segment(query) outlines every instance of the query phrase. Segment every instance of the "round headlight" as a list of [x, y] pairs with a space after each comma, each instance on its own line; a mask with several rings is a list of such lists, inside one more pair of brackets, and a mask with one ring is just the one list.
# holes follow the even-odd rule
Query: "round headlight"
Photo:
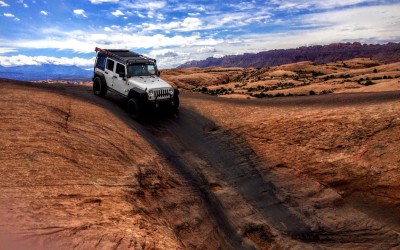
[[154, 91], [153, 90], [149, 90], [148, 94], [151, 95], [155, 94], [154, 93]]
[[168, 90], [170, 95], [173, 95], [174, 94], [174, 90], [175, 89], [171, 88]]

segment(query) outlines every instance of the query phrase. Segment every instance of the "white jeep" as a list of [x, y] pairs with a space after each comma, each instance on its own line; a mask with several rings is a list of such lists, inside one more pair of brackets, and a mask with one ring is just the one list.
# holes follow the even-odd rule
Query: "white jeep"
[[144, 114], [144, 110], [150, 106], [158, 108], [165, 105], [171, 111], [176, 111], [179, 106], [179, 91], [158, 77], [161, 75], [157, 68], [156, 60], [127, 50], [121, 50], [101, 49], [96, 47], [97, 56], [94, 67], [93, 86], [93, 91], [95, 95], [105, 97], [107, 90], [127, 98], [128, 111], [133, 119], [138, 119]]

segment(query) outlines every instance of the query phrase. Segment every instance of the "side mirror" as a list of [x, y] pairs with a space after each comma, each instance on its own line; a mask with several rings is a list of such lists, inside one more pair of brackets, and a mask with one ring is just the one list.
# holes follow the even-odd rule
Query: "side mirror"
[[161, 73], [160, 71], [157, 71], [157, 75], [158, 77], [162, 74]]
[[118, 75], [120, 76], [118, 77], [125, 78], [126, 74], [125, 76], [125, 73], [119, 73]]

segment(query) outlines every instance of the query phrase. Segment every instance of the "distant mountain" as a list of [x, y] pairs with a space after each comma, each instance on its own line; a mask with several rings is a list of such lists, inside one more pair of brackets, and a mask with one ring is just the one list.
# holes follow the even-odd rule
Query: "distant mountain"
[[250, 67], [259, 68], [275, 66], [303, 61], [312, 61], [318, 64], [326, 63], [334, 61], [338, 61], [347, 60], [355, 58], [368, 58], [372, 57], [387, 63], [400, 61], [400, 43], [390, 43], [382, 45], [378, 44], [344, 43], [337, 43], [323, 46], [321, 45], [297, 48], [295, 49], [283, 49], [266, 51], [253, 54], [254, 53], [247, 53], [243, 55], [230, 55], [219, 58], [215, 58], [211, 57], [204, 60], [187, 62], [177, 68], [184, 68], [197, 67], [201, 68], [214, 66], [227, 67], [242, 67], [246, 68]]
[[46, 80], [50, 79], [55, 80], [66, 80], [87, 81], [92, 77], [93, 71], [83, 69], [76, 66], [67, 66], [59, 65], [45, 64], [43, 65], [30, 65], [22, 66], [6, 67], [0, 66], [0, 78], [4, 78], [20, 80]]

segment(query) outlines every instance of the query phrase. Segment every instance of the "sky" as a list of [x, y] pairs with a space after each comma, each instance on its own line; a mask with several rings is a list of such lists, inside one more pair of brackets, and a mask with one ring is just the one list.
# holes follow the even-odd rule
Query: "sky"
[[96, 47], [107, 49], [128, 49], [157, 59], [159, 68], [172, 68], [189, 61], [229, 55], [238, 55], [276, 49], [283, 49], [343, 42], [358, 42], [372, 44], [394, 42], [400, 42], [400, 0], [287, 0], [253, 1], [226, 0], [222, 1], [194, 0], [181, 1], [177, 0], [56, 0], [0, 0], [0, 66], [6, 66], [51, 64], [66, 65], [74, 65], [87, 69], [93, 67]]

